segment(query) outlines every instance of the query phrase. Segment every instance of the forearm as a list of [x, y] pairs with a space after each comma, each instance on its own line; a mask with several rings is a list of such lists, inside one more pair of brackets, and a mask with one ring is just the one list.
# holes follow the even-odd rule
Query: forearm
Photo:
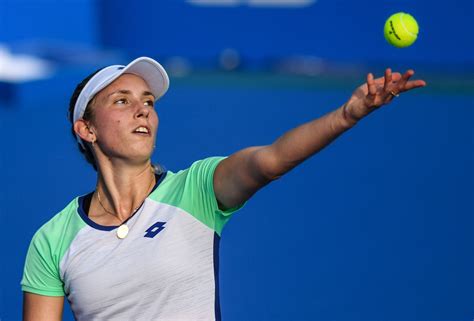
[[271, 173], [273, 179], [278, 178], [308, 158], [321, 150], [343, 133], [355, 125], [357, 121], [349, 116], [345, 108], [345, 104], [339, 108], [319, 118], [304, 124], [287, 132], [279, 138], [272, 144], [268, 146], [268, 154], [273, 158]]

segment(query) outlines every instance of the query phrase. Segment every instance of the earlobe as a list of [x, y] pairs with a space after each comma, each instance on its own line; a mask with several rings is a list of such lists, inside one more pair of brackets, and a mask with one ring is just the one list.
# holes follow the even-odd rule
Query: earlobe
[[77, 135], [84, 141], [89, 142], [95, 142], [96, 140], [95, 134], [93, 132], [89, 127], [88, 123], [84, 120], [82, 119], [78, 119], [74, 124], [74, 130]]

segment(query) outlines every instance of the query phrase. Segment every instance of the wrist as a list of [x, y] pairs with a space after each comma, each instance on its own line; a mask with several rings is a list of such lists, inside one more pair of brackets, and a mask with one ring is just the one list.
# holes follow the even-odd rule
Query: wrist
[[338, 110], [340, 110], [339, 117], [342, 124], [346, 129], [349, 129], [356, 125], [360, 119], [355, 117], [350, 113], [349, 108], [349, 102], [347, 102]]

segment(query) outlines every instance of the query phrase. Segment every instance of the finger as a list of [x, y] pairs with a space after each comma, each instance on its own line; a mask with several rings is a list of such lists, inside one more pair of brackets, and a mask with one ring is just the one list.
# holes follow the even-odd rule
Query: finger
[[410, 70], [406, 71], [401, 78], [397, 83], [398, 91], [399, 92], [405, 91], [405, 86], [409, 80], [414, 74], [414, 72], [411, 68]]
[[368, 95], [370, 97], [372, 97], [376, 95], [376, 87], [373, 74], [371, 73], [370, 72], [367, 76]]
[[404, 91], [408, 91], [413, 89], [422, 87], [426, 86], [426, 82], [423, 80], [416, 80], [412, 81], [408, 81], [405, 86]]
[[393, 74], [392, 72], [392, 82], [397, 82], [401, 79], [402, 75], [398, 72], [394, 72]]
[[392, 81], [392, 72], [390, 68], [388, 68], [385, 70], [384, 79], [384, 85], [383, 87], [384, 91], [387, 91], [387, 88], [391, 85]]
[[[400, 73], [398, 72], [392, 72], [391, 76], [392, 80], [392, 83], [398, 82], [401, 78], [402, 77]], [[384, 86], [385, 82], [385, 75], [384, 77], [380, 77], [374, 80], [377, 85]]]

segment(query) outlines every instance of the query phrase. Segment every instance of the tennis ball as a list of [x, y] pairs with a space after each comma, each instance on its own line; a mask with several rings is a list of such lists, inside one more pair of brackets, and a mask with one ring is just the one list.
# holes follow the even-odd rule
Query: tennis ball
[[418, 33], [419, 29], [417, 22], [414, 17], [407, 13], [402, 12], [398, 12], [390, 16], [387, 20], [384, 27], [384, 35], [386, 40], [392, 45], [399, 48], [407, 47], [413, 44], [417, 38]]

